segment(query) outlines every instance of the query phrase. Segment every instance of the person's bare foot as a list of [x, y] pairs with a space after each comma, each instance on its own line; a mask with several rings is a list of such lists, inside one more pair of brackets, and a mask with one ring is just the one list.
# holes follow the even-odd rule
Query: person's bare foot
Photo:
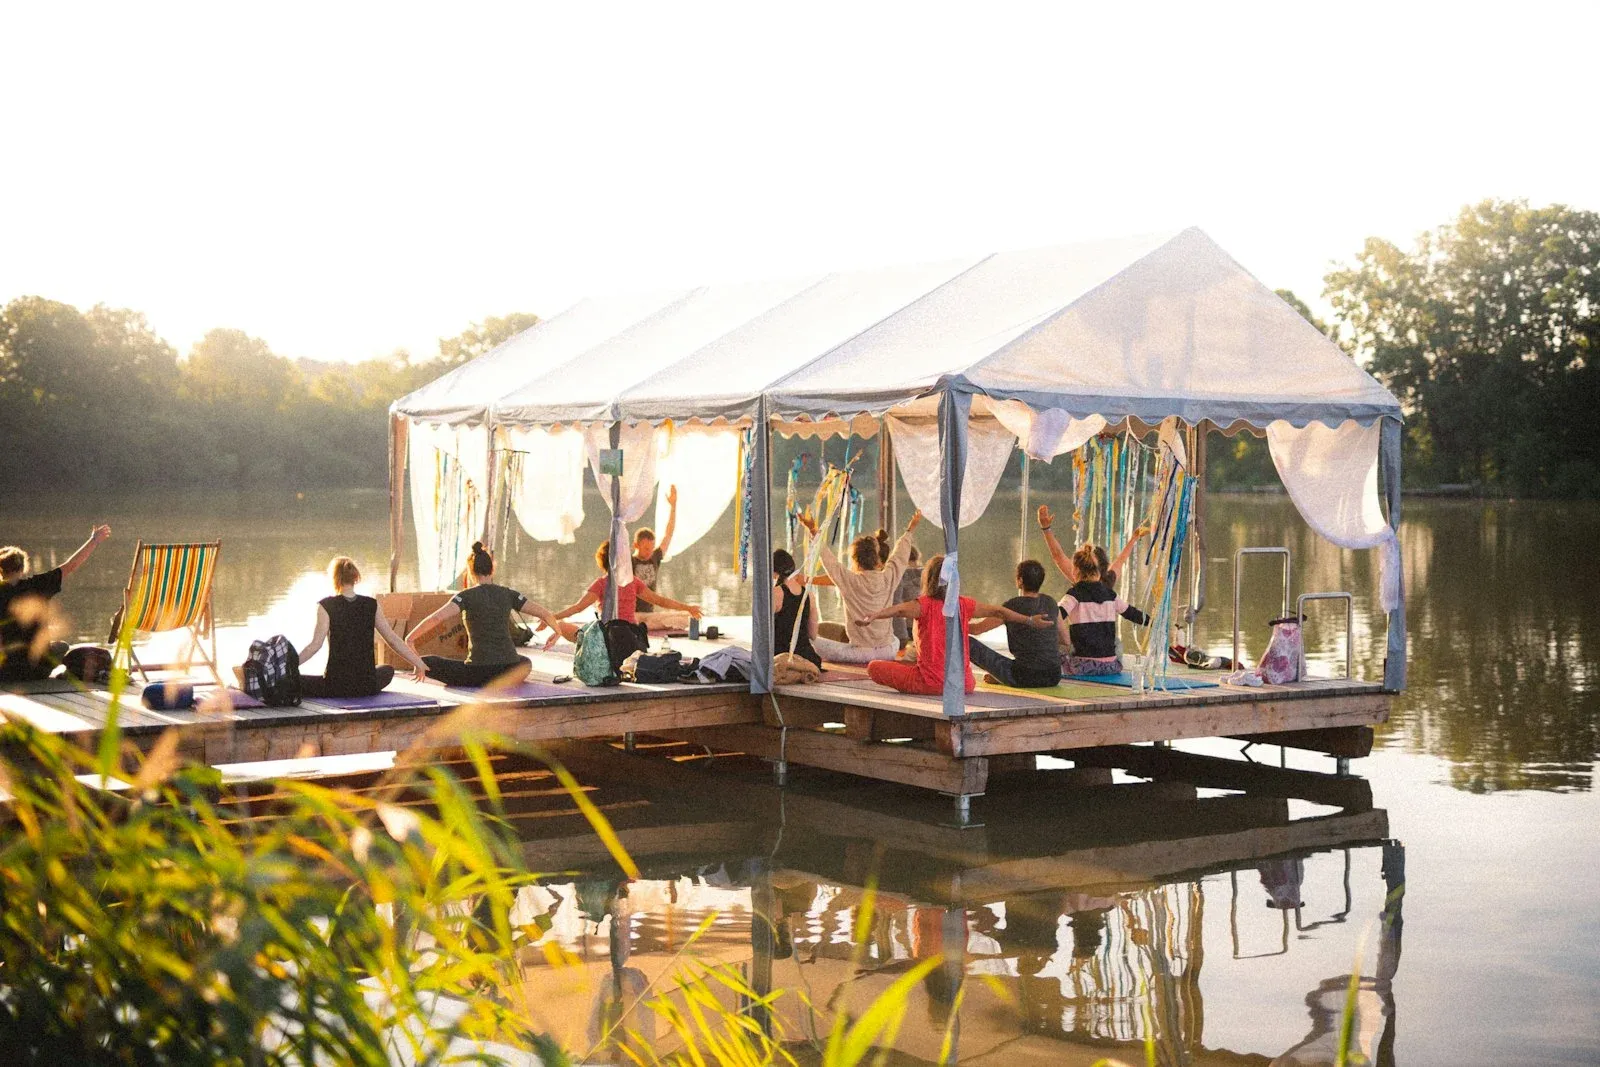
[[996, 685], [1002, 684], [992, 673], [985, 673], [982, 679], [985, 684]]

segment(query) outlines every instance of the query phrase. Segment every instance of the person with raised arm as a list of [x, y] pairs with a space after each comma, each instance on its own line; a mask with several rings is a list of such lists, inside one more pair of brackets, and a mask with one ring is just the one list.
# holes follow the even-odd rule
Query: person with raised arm
[[[635, 534], [631, 561], [634, 577], [655, 593], [665, 554], [669, 551], [675, 530], [677, 511], [677, 490], [674, 484], [667, 489], [668, 517], [658, 544], [654, 530], [648, 527], [641, 527]], [[637, 604], [636, 611], [641, 614], [650, 614], [656, 609], [649, 600], [642, 600]]]
[[[918, 600], [885, 608], [860, 621], [866, 623], [895, 617], [914, 618], [917, 626], [918, 658], [914, 664], [886, 658], [867, 663], [868, 676], [873, 681], [899, 691], [913, 694], [938, 695], [943, 692], [945, 669], [945, 644], [946, 618], [944, 614], [946, 585], [941, 576], [943, 554], [929, 558], [924, 571], [923, 591]], [[963, 661], [965, 692], [970, 693], [976, 689], [969, 658], [970, 621], [974, 618], [993, 618], [1038, 629], [1053, 628], [1054, 618], [1045, 614], [1026, 616], [1002, 606], [977, 603], [972, 598], [961, 596], [958, 601], [961, 636], [959, 651]]]
[[0, 684], [46, 679], [68, 650], [66, 642], [51, 641], [47, 625], [48, 602], [61, 592], [64, 580], [76, 572], [100, 544], [111, 536], [111, 527], [97, 523], [86, 541], [59, 566], [35, 575], [28, 575], [29, 556], [23, 549], [13, 546], [0, 547]]
[[[851, 544], [852, 565], [847, 569], [825, 542], [820, 547], [820, 559], [827, 582], [818, 579], [817, 584], [830, 584], [837, 588], [844, 602], [846, 617], [846, 643], [818, 637], [813, 644], [823, 660], [837, 663], [862, 664], [894, 658], [901, 645], [887, 616], [877, 617], [875, 613], [893, 604], [903, 575], [910, 562], [913, 533], [922, 520], [921, 511], [912, 515], [904, 532], [886, 557], [883, 550], [888, 535], [884, 531], [858, 537]], [[813, 538], [819, 536], [815, 519], [807, 515], [800, 520]]]
[[[1100, 580], [1114, 590], [1123, 568], [1127, 562], [1137, 541], [1151, 532], [1148, 524], [1141, 524], [1135, 530], [1114, 561], [1108, 558], [1103, 547], [1093, 546], [1100, 569]], [[1073, 557], [1065, 551], [1052, 531], [1053, 515], [1048, 505], [1040, 505], [1037, 511], [1037, 520], [1052, 559], [1060, 572], [1069, 582], [1076, 581]]]

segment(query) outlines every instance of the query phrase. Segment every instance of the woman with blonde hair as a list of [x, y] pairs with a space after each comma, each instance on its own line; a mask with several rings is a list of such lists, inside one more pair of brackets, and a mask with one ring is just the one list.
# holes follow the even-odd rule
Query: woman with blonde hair
[[338, 555], [329, 564], [329, 575], [336, 594], [319, 600], [314, 635], [299, 655], [303, 662], [312, 658], [327, 641], [327, 661], [322, 675], [301, 674], [302, 692], [307, 697], [360, 697], [373, 695], [383, 690], [394, 679], [394, 667], [376, 663], [375, 636], [379, 636], [412, 666], [418, 680], [426, 676], [427, 667], [403, 642], [382, 615], [374, 598], [356, 594], [355, 587], [361, 575], [353, 558]]

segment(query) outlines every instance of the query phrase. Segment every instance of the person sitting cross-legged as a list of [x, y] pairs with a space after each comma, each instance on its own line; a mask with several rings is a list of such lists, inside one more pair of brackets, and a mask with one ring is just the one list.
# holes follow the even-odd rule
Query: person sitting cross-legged
[[1079, 547], [1070, 560], [1077, 580], [1060, 601], [1060, 617], [1058, 624], [1062, 645], [1072, 650], [1062, 656], [1062, 675], [1078, 677], [1119, 674], [1122, 670], [1122, 661], [1116, 650], [1116, 619], [1120, 616], [1140, 626], [1149, 626], [1149, 616], [1137, 607], [1129, 604], [1104, 583], [1094, 546], [1087, 544]]
[[[1006, 655], [981, 642], [976, 635], [1001, 625], [1003, 620], [997, 617], [974, 624], [970, 629], [968, 646], [972, 665], [989, 673], [988, 681], [1019, 688], [1046, 688], [1058, 684], [1061, 676], [1061, 663], [1058, 646], [1058, 633], [1054, 626], [1047, 629], [1014, 622], [1004, 622], [1010, 656]], [[1052, 618], [1058, 613], [1055, 599], [1040, 593], [1046, 574], [1040, 561], [1029, 559], [1020, 562], [1016, 569], [1016, 582], [1020, 595], [1006, 601], [1004, 607], [1023, 616]]]
[[[915, 618], [917, 627], [918, 656], [915, 663], [887, 659], [873, 660], [867, 666], [869, 679], [907, 694], [940, 695], [944, 687], [946, 618], [944, 614], [946, 586], [941, 576], [944, 555], [929, 558], [924, 572], [923, 593], [917, 600], [888, 607], [861, 621], [865, 623], [893, 617]], [[1024, 616], [1003, 606], [981, 604], [963, 595], [958, 601], [965, 693], [974, 692], [975, 684], [967, 652], [971, 619], [997, 617], [1008, 623], [1015, 623], [1043, 630], [1053, 627], [1052, 618], [1046, 615]]]

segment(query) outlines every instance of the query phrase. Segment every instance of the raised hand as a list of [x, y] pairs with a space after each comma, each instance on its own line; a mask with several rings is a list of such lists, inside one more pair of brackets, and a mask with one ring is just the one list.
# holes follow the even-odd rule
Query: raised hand
[[913, 532], [923, 520], [923, 515], [919, 509], [914, 512], [909, 521], [907, 528], [907, 533]]
[[677, 488], [675, 484], [669, 485], [666, 497], [669, 507], [675, 508], [677, 503]]
[[1053, 515], [1050, 508], [1046, 505], [1040, 505], [1037, 510], [1037, 520], [1041, 530], [1048, 530], [1053, 524]]
[[90, 541], [97, 544], [110, 538], [112, 531], [110, 526], [105, 524], [100, 524], [93, 527], [90, 536]]

